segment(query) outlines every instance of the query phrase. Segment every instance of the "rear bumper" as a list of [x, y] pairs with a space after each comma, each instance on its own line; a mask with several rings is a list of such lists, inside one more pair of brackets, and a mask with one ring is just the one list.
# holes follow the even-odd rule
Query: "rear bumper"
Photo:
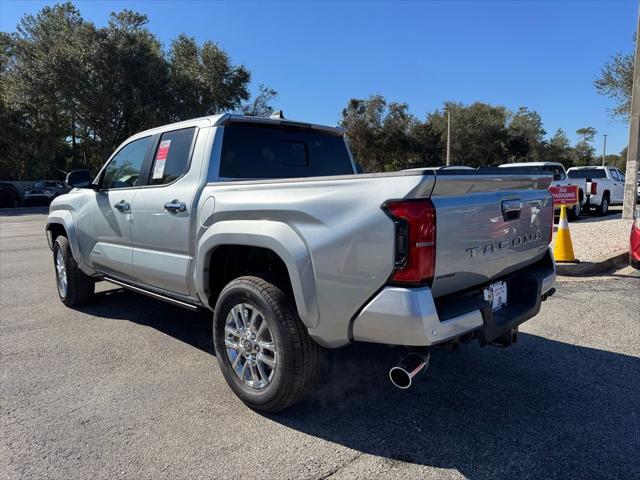
[[538, 313], [543, 300], [554, 292], [555, 276], [555, 264], [550, 251], [543, 259], [535, 264], [493, 281], [502, 280], [508, 284], [508, 305], [498, 312], [492, 312], [490, 304], [483, 299], [482, 292], [486, 285], [442, 298], [434, 299], [429, 288], [413, 288], [387, 287], [382, 290], [366, 305], [353, 322], [353, 340], [411, 346], [428, 346], [464, 337], [477, 338], [482, 345], [492, 342]]

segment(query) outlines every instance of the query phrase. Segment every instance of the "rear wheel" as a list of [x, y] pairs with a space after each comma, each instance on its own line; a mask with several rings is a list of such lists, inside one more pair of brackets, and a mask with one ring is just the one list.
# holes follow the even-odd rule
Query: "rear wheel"
[[213, 324], [214, 342], [217, 360], [225, 380], [237, 396], [251, 408], [268, 412], [280, 411], [304, 398], [313, 390], [319, 378], [320, 358], [320, 347], [312, 340], [286, 295], [279, 287], [260, 278], [248, 276], [231, 281], [222, 291], [216, 305]]
[[567, 213], [569, 213], [569, 217], [571, 220], [575, 220], [579, 219], [582, 213], [582, 211], [580, 203], [578, 203]]
[[601, 204], [598, 208], [598, 213], [601, 215], [606, 215], [608, 214], [609, 206], [609, 198], [608, 194], [604, 194], [602, 199]]
[[54, 264], [55, 268], [56, 284], [60, 300], [68, 307], [79, 305], [87, 302], [92, 298], [95, 287], [95, 281], [79, 269], [78, 265], [72, 255], [69, 243], [67, 238], [61, 235], [57, 237], [54, 246]]

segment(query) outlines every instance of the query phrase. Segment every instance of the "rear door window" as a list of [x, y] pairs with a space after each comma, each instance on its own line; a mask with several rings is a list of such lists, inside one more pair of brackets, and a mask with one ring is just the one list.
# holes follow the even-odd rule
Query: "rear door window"
[[196, 128], [192, 127], [163, 133], [160, 138], [155, 152], [151, 171], [149, 185], [158, 185], [172, 183], [186, 173], [189, 167], [192, 146]]
[[301, 177], [340, 175], [354, 174], [353, 167], [343, 137], [325, 132], [297, 126], [267, 125], [232, 123], [225, 127], [220, 166], [220, 177], [234, 179], [296, 178]]
[[614, 180], [618, 181], [619, 179], [619, 177], [616, 170], [610, 170], [611, 175]]

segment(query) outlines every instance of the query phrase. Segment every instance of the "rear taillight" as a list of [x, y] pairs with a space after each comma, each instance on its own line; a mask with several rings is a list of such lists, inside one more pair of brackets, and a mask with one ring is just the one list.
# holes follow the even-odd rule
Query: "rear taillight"
[[597, 182], [593, 182], [592, 180], [590, 190], [591, 195], [596, 195], [597, 193]]
[[394, 270], [392, 281], [400, 283], [420, 285], [430, 284], [433, 279], [435, 268], [436, 227], [435, 208], [429, 199], [391, 201], [386, 203], [383, 208], [395, 223], [395, 247]]

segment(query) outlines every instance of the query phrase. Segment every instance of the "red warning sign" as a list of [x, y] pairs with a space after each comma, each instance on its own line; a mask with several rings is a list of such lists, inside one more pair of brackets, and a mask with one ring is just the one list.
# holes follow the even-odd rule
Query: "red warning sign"
[[549, 190], [553, 197], [554, 205], [561, 205], [570, 206], [578, 204], [578, 187], [575, 185], [567, 185], [565, 186], [550, 186]]

